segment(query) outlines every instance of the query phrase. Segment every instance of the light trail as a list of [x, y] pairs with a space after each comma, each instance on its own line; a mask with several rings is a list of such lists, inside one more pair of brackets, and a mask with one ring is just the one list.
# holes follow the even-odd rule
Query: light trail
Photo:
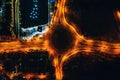
[[115, 17], [119, 20], [117, 21], [120, 21], [120, 11], [118, 9], [115, 13]]
[[[60, 16], [60, 20], [61, 24], [62, 24], [68, 29], [69, 29], [72, 34], [76, 39], [74, 42], [74, 48], [67, 52], [63, 54], [61, 58], [60, 59], [60, 64], [58, 65], [62, 65], [60, 68], [62, 71], [62, 67], [64, 63], [70, 59], [70, 58], [76, 56], [74, 55], [80, 54], [77, 52], [83, 52], [88, 53], [97, 51], [104, 52], [110, 54], [117, 55], [115, 54], [119, 55], [120, 53], [120, 44], [118, 43], [119, 44], [110, 43], [103, 41], [90, 40], [85, 38], [85, 37], [81, 35], [77, 32], [75, 24], [71, 22], [69, 24], [69, 19], [68, 21], [66, 16], [68, 11], [69, 14], [69, 11], [67, 9], [65, 4], [67, 3], [67, 0], [61, 0], [61, 5], [59, 6], [61, 15]], [[57, 80], [62, 80], [62, 76], [61, 77], [61, 79], [60, 78], [58, 79], [56, 78]], [[63, 72], [58, 72], [62, 74], [63, 76]], [[57, 72], [61, 70], [59, 70], [55, 71]], [[118, 11], [117, 14], [119, 15]], [[57, 73], [56, 74], [57, 76]]]
[[[66, 6], [66, 2], [67, 4], [68, 0], [58, 0], [57, 3], [57, 9], [55, 13], [54, 20], [53, 18], [53, 22], [50, 26], [50, 28], [46, 33], [43, 39], [35, 38], [31, 40], [27, 40], [26, 42], [22, 42], [18, 40], [17, 41], [5, 42], [0, 42], [0, 51], [1, 53], [5, 52], [9, 53], [10, 52], [15, 52], [19, 51], [24, 52], [29, 52], [31, 50], [42, 50], [40, 49], [46, 50], [50, 53], [48, 54], [53, 57], [53, 65], [55, 68], [55, 72], [56, 80], [62, 80], [64, 76], [62, 67], [65, 63], [66, 62], [76, 55], [80, 54], [80, 52], [82, 52], [86, 54], [97, 51], [106, 53], [107, 54], [116, 55], [120, 55], [120, 43], [111, 43], [104, 41], [95, 40], [89, 39], [80, 34], [77, 30], [77, 26], [73, 22], [69, 22], [69, 18], [68, 20], [67, 15], [69, 12], [69, 11]], [[49, 36], [52, 32], [55, 27], [56, 29], [58, 24], [59, 26], [59, 24], [63, 25], [64, 28], [70, 31], [70, 32], [75, 39], [73, 42], [73, 47], [66, 52], [61, 53], [61, 55], [52, 48], [48, 38]], [[34, 74], [28, 74], [25, 76], [29, 78], [34, 76]], [[44, 78], [47, 76], [45, 75], [40, 75], [39, 78]], [[116, 13], [119, 15], [119, 12]], [[2, 69], [1, 65], [0, 68], [1, 69]]]
[[29, 52], [31, 50], [37, 50], [44, 49], [46, 48], [42, 46], [44, 46], [43, 42], [39, 40], [40, 41], [34, 40], [30, 40], [23, 42], [22, 42], [18, 40], [14, 41], [8, 42], [1, 42], [0, 45], [0, 53], [2, 53], [7, 52], [5, 53], [14, 52], [20, 51], [23, 52]]

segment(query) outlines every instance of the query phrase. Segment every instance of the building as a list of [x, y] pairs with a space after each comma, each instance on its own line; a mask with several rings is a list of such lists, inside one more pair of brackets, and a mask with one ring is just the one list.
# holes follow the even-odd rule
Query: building
[[[42, 30], [44, 30], [44, 27], [49, 24], [49, 11], [48, 0], [29, 0], [29, 4], [28, 5], [28, 0], [16, 0], [15, 3], [15, 24], [17, 37], [21, 39], [22, 37], [22, 40], [24, 36], [24, 39], [31, 38], [36, 34], [37, 36], [37, 33], [41, 35], [42, 34]], [[40, 26], [41, 27], [41, 31], [40, 28]], [[38, 28], [40, 29], [36, 29], [37, 28]]]
[[[19, 39], [25, 39], [32, 38], [37, 35], [38, 36], [42, 36], [42, 33], [43, 35], [45, 31], [48, 27], [50, 23], [50, 21], [54, 13], [54, 6], [55, 0], [3, 0], [1, 1], [0, 2], [0, 31], [1, 29], [0, 34], [1, 35], [5, 36], [4, 35], [18, 38]], [[52, 16], [51, 14], [52, 12]]]

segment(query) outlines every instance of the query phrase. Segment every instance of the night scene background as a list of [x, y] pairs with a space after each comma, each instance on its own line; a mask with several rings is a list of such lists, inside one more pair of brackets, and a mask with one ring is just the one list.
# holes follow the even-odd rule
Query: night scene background
[[[98, 40], [102, 40], [110, 42], [119, 43], [120, 43], [120, 27], [114, 15], [114, 11], [116, 10], [120, 10], [120, 4], [119, 0], [73, 0], [69, 0], [67, 4], [66, 4], [69, 9], [70, 12], [73, 12], [67, 16], [69, 18], [69, 22], [73, 22], [79, 26], [78, 29], [81, 33], [82, 34], [87, 37]], [[120, 56], [113, 56], [102, 53], [96, 51], [90, 55], [86, 55], [83, 53], [77, 55], [68, 61], [63, 67], [64, 76], [63, 80], [120, 80]], [[28, 73], [28, 72], [33, 73], [46, 73], [46, 71], [49, 75], [49, 79], [46, 80], [53, 80], [55, 79], [54, 72], [54, 67], [50, 64], [52, 64], [52, 60], [49, 56], [47, 51], [40, 51], [42, 52], [36, 51], [32, 51], [27, 54], [20, 52], [8, 54], [0, 54], [0, 61], [7, 72], [11, 72], [15, 70], [14, 66], [18, 65], [18, 70], [19, 72]], [[27, 10], [29, 6], [33, 7], [32, 2], [32, 0], [19, 0], [22, 1], [21, 5], [26, 5], [26, 7], [21, 6], [22, 15], [21, 20], [21, 24], [24, 28], [25, 27], [31, 26], [39, 24], [45, 24], [48, 22], [49, 18], [48, 14], [49, 14], [47, 5], [48, 1], [46, 0], [38, 0], [41, 2], [37, 5], [40, 7], [37, 12], [37, 10], [36, 10], [36, 14], [31, 16], [31, 10]], [[0, 33], [1, 37], [3, 35], [10, 36], [12, 35], [8, 26], [10, 25], [11, 17], [10, 9], [9, 9], [11, 5], [10, 4], [6, 4], [4, 12], [4, 18], [1, 23], [0, 26]], [[1, 74], [0, 76], [0, 80], [9, 80], [9, 79], [5, 74]], [[24, 80], [21, 76], [20, 74], [19, 76], [14, 78], [13, 80]], [[60, 48], [64, 47], [64, 43], [57, 43], [61, 45], [60, 47], [58, 46]], [[32, 78], [29, 80], [40, 80], [38, 79]], [[31, 24], [27, 24], [28, 21]], [[32, 64], [27, 64], [27, 63], [31, 63]], [[5, 79], [2, 77], [6, 77]], [[38, 11], [39, 14], [37, 14]], [[63, 35], [65, 34], [60, 34]], [[65, 37], [60, 37], [63, 38]], [[59, 42], [62, 40], [58, 41]]]

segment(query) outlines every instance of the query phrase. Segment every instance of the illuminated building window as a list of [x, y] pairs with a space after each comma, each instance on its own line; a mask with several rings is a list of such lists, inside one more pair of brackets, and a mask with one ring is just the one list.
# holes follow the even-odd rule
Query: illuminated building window
[[19, 4], [20, 4], [19, 8], [20, 12], [20, 16], [19, 19], [21, 24], [20, 25], [21, 27], [26, 28], [33, 27], [34, 26], [43, 25], [48, 23], [48, 14], [49, 16], [48, 7], [48, 0], [20, 0]]
[[29, 19], [38, 19], [39, 14], [38, 11], [38, 0], [33, 0], [33, 8], [31, 12], [29, 17], [31, 18]]

